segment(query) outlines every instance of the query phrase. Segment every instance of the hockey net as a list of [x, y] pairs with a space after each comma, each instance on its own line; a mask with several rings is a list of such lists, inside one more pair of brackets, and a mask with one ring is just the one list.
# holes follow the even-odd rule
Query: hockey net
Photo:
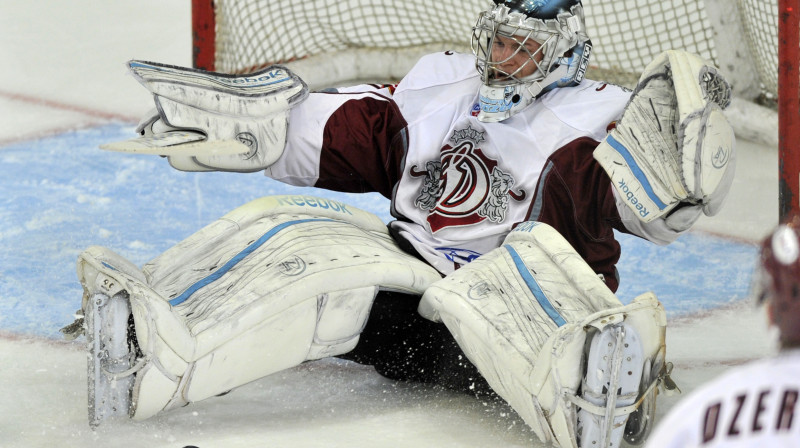
[[[645, 66], [658, 54], [667, 49], [684, 49], [711, 61], [724, 72], [733, 87], [733, 104], [725, 111], [739, 137], [780, 148], [782, 217], [784, 208], [800, 211], [800, 189], [797, 180], [800, 175], [800, 159], [793, 148], [800, 139], [800, 114], [798, 110], [798, 37], [799, 9], [795, 0], [583, 0], [587, 27], [594, 46], [588, 77], [633, 87]], [[300, 2], [288, 0], [192, 0], [194, 67], [221, 72], [243, 74], [277, 63], [287, 64], [314, 89], [365, 82], [395, 82], [401, 79], [423, 54], [445, 50], [468, 52], [471, 29], [479, 12], [492, 6], [491, 0], [439, 0], [435, 2], [419, 0], [319, 0]]]
[[[423, 53], [448, 49], [469, 52], [469, 37], [478, 12], [492, 5], [490, 0], [442, 0], [435, 2], [416, 0], [350, 0], [298, 2], [291, 0], [193, 0], [195, 67], [228, 73], [247, 73], [270, 64], [291, 62], [312, 87], [325, 87], [358, 80], [394, 81], [400, 78]], [[777, 0], [593, 0], [584, 2], [588, 30], [594, 45], [591, 77], [631, 86], [648, 62], [663, 50], [678, 48], [695, 53], [734, 73], [737, 94], [748, 99], [774, 100], [777, 94]]]

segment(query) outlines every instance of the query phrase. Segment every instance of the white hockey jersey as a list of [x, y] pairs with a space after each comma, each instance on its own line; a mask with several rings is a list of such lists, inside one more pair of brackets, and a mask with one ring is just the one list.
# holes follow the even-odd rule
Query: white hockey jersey
[[800, 446], [800, 350], [792, 350], [773, 358], [761, 360], [734, 369], [695, 391], [677, 404], [658, 425], [647, 442], [647, 448], [691, 448], [695, 447], [720, 448], [772, 448]]
[[[631, 94], [620, 87], [588, 80], [576, 87], [555, 89], [541, 97], [520, 113], [500, 123], [482, 123], [477, 120], [479, 80], [472, 55], [444, 52], [425, 56], [397, 86], [358, 86], [330, 92], [317, 92], [291, 111], [286, 148], [281, 158], [265, 172], [269, 177], [292, 184], [355, 192], [378, 191], [392, 200], [392, 214], [398, 219], [389, 226], [396, 237], [410, 244], [419, 255], [441, 272], [446, 274], [499, 245], [514, 225], [535, 217], [543, 197], [537, 200], [536, 189], [550, 156], [579, 139], [591, 149], [606, 136], [610, 124], [619, 118]], [[592, 159], [585, 150], [582, 157]]]

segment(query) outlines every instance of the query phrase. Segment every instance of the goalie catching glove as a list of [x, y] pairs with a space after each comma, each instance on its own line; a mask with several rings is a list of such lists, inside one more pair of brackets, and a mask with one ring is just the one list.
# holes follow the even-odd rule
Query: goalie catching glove
[[[670, 226], [679, 231], [686, 230], [699, 215], [701, 211], [710, 217], [719, 211], [731, 184], [734, 172], [734, 133], [722, 111], [730, 103], [730, 86], [714, 67], [694, 55], [681, 51], [670, 50], [659, 55], [642, 73], [637, 87], [619, 122], [594, 152], [594, 157], [604, 168], [622, 200], [642, 222], [647, 223], [659, 218], [665, 219], [669, 225], [670, 212], [682, 208], [677, 225]], [[689, 213], [695, 218], [686, 222], [686, 206], [697, 211]]]
[[120, 147], [105, 148], [134, 152], [145, 152], [140, 149], [142, 144], [168, 148], [160, 153], [169, 157], [170, 163], [174, 168], [185, 171], [208, 171], [212, 170], [246, 172], [259, 171], [271, 165], [282, 153], [285, 145], [288, 111], [308, 96], [308, 88], [303, 81], [285, 67], [273, 66], [251, 74], [238, 76], [214, 73], [147, 62], [130, 61], [128, 65], [133, 76], [154, 94], [156, 110], [139, 124], [137, 130], [144, 137], [128, 142], [122, 142]]

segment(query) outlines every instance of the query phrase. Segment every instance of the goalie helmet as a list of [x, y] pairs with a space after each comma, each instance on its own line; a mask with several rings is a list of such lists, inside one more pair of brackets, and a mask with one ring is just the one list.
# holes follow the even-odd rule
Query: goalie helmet
[[800, 346], [800, 216], [795, 216], [780, 226], [763, 241], [761, 248], [761, 254], [754, 277], [754, 294], [759, 303], [769, 304], [771, 308], [770, 318], [773, 324], [779, 329], [781, 346]]
[[477, 119], [484, 122], [496, 122], [504, 120], [523, 109], [539, 96], [555, 88], [577, 85], [583, 79], [591, 50], [591, 44], [586, 33], [581, 0], [494, 0], [495, 7], [481, 13], [474, 27], [471, 42], [472, 50], [476, 57], [476, 66], [483, 82], [479, 94], [480, 111]]

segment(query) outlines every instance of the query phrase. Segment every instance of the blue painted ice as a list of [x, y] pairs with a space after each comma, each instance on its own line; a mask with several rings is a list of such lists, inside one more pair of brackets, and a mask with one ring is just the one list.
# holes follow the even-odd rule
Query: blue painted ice
[[[164, 158], [106, 152], [98, 149], [98, 144], [129, 138], [134, 135], [132, 126], [114, 124], [4, 147], [0, 152], [0, 308], [0, 329], [16, 333], [57, 338], [59, 328], [73, 321], [72, 313], [80, 307], [81, 290], [75, 271], [77, 255], [89, 245], [107, 246], [139, 266], [237, 206], [260, 196], [301, 192], [335, 199], [375, 213], [387, 223], [391, 219], [388, 200], [376, 194], [350, 195], [314, 189], [290, 187], [267, 178], [261, 174], [207, 173], [184, 173], [172, 169]], [[754, 246], [698, 233], [690, 233], [668, 247], [659, 247], [633, 237], [622, 235], [623, 255], [619, 265], [622, 282], [618, 294], [625, 303], [642, 292], [653, 290], [664, 304], [670, 316], [699, 311], [746, 297], [756, 251]]]

